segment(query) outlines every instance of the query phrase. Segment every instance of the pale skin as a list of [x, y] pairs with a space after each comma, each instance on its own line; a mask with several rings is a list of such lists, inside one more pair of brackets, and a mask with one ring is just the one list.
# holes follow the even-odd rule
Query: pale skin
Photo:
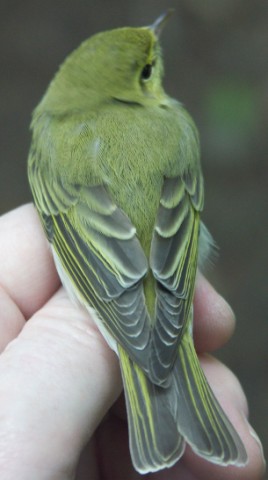
[[[49, 248], [33, 206], [27, 205], [0, 217], [0, 449], [0, 466], [1, 480], [89, 480], [131, 480], [143, 478], [133, 470], [128, 452], [127, 427], [123, 402], [121, 377], [117, 357], [106, 344], [88, 314], [72, 304], [62, 288], [53, 263]], [[245, 396], [238, 381], [228, 369], [214, 358], [203, 353], [213, 351], [223, 345], [233, 333], [235, 321], [232, 311], [226, 302], [203, 277], [199, 276], [195, 296], [195, 343], [208, 379], [217, 397], [242, 438], [248, 453], [249, 461], [245, 468], [221, 467], [205, 462], [187, 449], [183, 459], [171, 469], [143, 477], [161, 480], [258, 480], [263, 478], [264, 464], [261, 448], [247, 421], [248, 410]]]

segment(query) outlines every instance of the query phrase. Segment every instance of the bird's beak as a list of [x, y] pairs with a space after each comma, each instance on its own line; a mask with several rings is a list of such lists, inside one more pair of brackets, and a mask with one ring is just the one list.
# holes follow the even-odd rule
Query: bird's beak
[[174, 9], [169, 9], [159, 17], [156, 20], [149, 28], [153, 31], [156, 37], [159, 38], [162, 31], [166, 23], [169, 19], [172, 14], [174, 13]]

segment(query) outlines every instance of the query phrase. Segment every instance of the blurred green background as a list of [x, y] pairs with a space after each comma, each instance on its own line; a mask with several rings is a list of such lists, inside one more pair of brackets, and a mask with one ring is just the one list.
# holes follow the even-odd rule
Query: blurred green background
[[197, 123], [201, 136], [203, 167], [206, 183], [206, 206], [204, 218], [220, 248], [220, 255], [215, 268], [209, 273], [209, 277], [232, 305], [237, 316], [237, 327], [234, 338], [218, 355], [238, 374], [249, 400], [251, 422], [268, 450], [268, 430], [267, 413], [268, 393], [267, 370], [268, 364], [267, 283], [268, 197], [267, 193], [268, 173], [267, 159], [268, 147], [268, 1], [258, 0], [95, 0], [25, 0], [1, 0], [0, 39], [0, 214], [31, 200], [26, 175], [26, 160], [30, 142], [29, 125], [32, 111], [59, 65], [68, 53], [84, 39], [97, 31], [124, 25], [139, 26], [149, 24], [168, 7], [177, 9], [163, 35], [163, 44], [166, 69], [165, 85], [168, 92], [180, 100], [188, 109]]

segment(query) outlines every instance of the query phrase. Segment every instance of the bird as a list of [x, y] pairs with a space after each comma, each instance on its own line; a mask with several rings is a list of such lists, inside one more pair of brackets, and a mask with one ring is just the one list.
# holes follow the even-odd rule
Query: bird
[[59, 275], [69, 295], [89, 311], [109, 345], [118, 355], [123, 381], [128, 421], [130, 452], [134, 469], [143, 474], [171, 467], [181, 458], [188, 444], [197, 455], [215, 464], [244, 466], [247, 461], [247, 454], [242, 441], [213, 394], [200, 365], [193, 343], [193, 299], [197, 269], [206, 263], [213, 245], [212, 237], [200, 218], [204, 203], [204, 184], [200, 160], [199, 134], [192, 119], [180, 102], [167, 95], [162, 84], [164, 71], [160, 35], [170, 15], [169, 10], [148, 27], [122, 27], [94, 34], [70, 54], [60, 67], [33, 114], [31, 126], [32, 138], [28, 161], [28, 175], [35, 205], [51, 248]]

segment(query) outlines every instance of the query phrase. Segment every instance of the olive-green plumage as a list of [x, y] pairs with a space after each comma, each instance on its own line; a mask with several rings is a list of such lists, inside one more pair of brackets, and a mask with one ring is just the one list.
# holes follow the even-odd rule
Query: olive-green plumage
[[197, 131], [190, 117], [180, 103], [166, 95], [162, 86], [163, 67], [158, 37], [163, 17], [151, 27], [117, 29], [95, 35], [84, 42], [62, 65], [34, 113], [32, 124], [33, 137], [28, 166], [29, 179], [37, 209], [53, 252], [57, 268], [67, 290], [92, 312], [101, 331], [119, 356], [124, 384], [129, 424], [130, 449], [134, 466], [141, 473], [158, 470], [173, 465], [183, 453], [188, 442], [196, 453], [215, 463], [243, 465], [247, 460], [243, 444], [217, 402], [207, 383], [195, 353], [191, 334], [193, 310], [192, 303], [197, 265], [207, 254], [211, 238], [199, 218], [203, 205], [203, 182], [199, 158], [199, 144]]

